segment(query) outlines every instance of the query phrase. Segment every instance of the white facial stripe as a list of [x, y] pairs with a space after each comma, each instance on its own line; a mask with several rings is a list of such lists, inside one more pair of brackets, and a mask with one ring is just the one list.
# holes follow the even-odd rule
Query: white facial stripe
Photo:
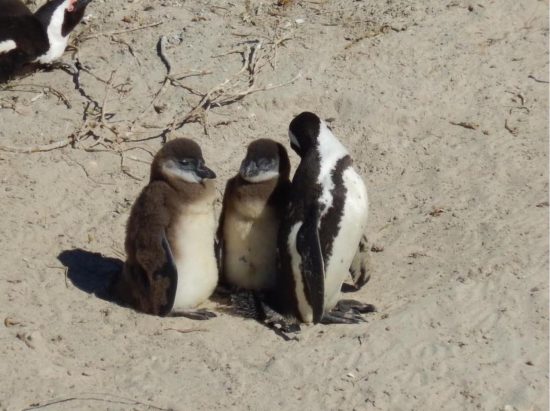
[[163, 172], [166, 176], [171, 177], [169, 176], [179, 179], [183, 180], [190, 183], [201, 183], [203, 179], [196, 175], [196, 173], [190, 170], [183, 170], [176, 166], [168, 163], [163, 166]]
[[47, 31], [50, 47], [47, 53], [37, 58], [35, 61], [44, 64], [50, 63], [63, 55], [68, 42], [68, 35], [65, 37], [62, 36], [62, 27], [64, 20], [65, 9], [68, 9], [72, 0], [65, 0], [54, 12], [51, 17]]
[[334, 186], [331, 175], [332, 171], [340, 159], [348, 155], [348, 151], [333, 134], [327, 126], [325, 122], [321, 121], [319, 137], [318, 138], [318, 150], [320, 157], [320, 170], [318, 182], [323, 188], [319, 201], [325, 205], [321, 214], [321, 218], [325, 215], [331, 205], [333, 200], [331, 192]]
[[15, 41], [11, 40], [3, 40], [5, 41], [0, 41], [0, 54], [9, 52], [17, 47]]
[[242, 176], [243, 179], [249, 182], [254, 183], [258, 183], [270, 180], [278, 177], [279, 176], [279, 172], [275, 170], [271, 170], [273, 171], [263, 172], [255, 176], [249, 177]]
[[300, 146], [297, 139], [293, 133], [289, 130], [289, 138], [292, 144], [293, 144], [299, 148], [300, 148]]

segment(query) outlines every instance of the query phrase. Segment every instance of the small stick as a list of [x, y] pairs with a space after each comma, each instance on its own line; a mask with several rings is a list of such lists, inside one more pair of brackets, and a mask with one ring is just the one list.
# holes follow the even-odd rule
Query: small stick
[[208, 329], [202, 328], [193, 328], [183, 329], [169, 328], [165, 328], [164, 331], [169, 331], [171, 330], [180, 333], [184, 334], [194, 332], [204, 332], [208, 331]]
[[477, 130], [479, 127], [479, 125], [477, 124], [472, 123], [468, 122], [456, 122], [450, 121], [449, 123], [453, 125], [462, 127], [473, 130]]
[[539, 83], [543, 83], [548, 84], [549, 82], [550, 81], [541, 80], [536, 78], [532, 75], [530, 75], [527, 77]]
[[116, 71], [117, 70], [113, 70], [110, 75], [109, 79], [106, 84], [104, 97], [102, 102], [101, 109], [100, 122], [105, 125], [105, 109], [106, 101], [108, 97], [109, 91], [111, 87], [114, 75]]
[[23, 84], [8, 85], [0, 87], [0, 91], [1, 90], [11, 91], [36, 92], [36, 90], [17, 90], [16, 87], [34, 87], [41, 88], [52, 93], [57, 97], [65, 104], [68, 109], [73, 108], [69, 101], [64, 94], [50, 86], [38, 84], [23, 83]]
[[114, 400], [110, 399], [95, 397], [69, 397], [69, 398], [54, 400], [47, 402], [43, 404], [38, 403], [32, 404], [27, 408], [26, 408], [21, 411], [28, 411], [43, 408], [49, 407], [53, 405], [69, 402], [78, 401], [95, 401], [116, 404], [133, 405], [137, 405], [144, 406], [150, 409], [161, 411], [170, 411], [170, 409], [164, 408], [134, 400], [118, 399]]
[[103, 36], [110, 36], [122, 34], [145, 29], [158, 26], [162, 24], [163, 24], [162, 20], [161, 22], [158, 22], [147, 25], [137, 27], [124, 30], [108, 32], [94, 34], [87, 37], [85, 37], [80, 41], [86, 41], [86, 40], [95, 38]]
[[509, 126], [508, 121], [508, 119], [505, 119], [505, 123], [504, 125], [505, 129], [511, 133], [512, 135], [517, 136], [518, 133], [518, 129], [514, 127]]
[[65, 147], [71, 144], [74, 140], [71, 138], [59, 141], [50, 144], [33, 146], [27, 147], [20, 147], [8, 146], [0, 145], [0, 151], [4, 151], [16, 153], [22, 153], [24, 154], [40, 152], [45, 152], [54, 150]]

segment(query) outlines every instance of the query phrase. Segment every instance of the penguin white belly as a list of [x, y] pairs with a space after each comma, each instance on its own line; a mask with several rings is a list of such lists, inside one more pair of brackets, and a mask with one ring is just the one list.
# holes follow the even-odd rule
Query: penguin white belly
[[365, 230], [367, 221], [368, 211], [368, 200], [367, 191], [362, 179], [352, 168], [347, 168], [343, 174], [343, 182], [346, 188], [346, 198], [344, 204], [343, 211], [337, 235], [334, 239], [332, 247], [332, 253], [325, 267], [325, 311], [329, 311], [335, 306], [339, 299], [341, 286], [349, 274], [349, 269], [351, 265], [361, 238]]
[[177, 289], [174, 303], [173, 310], [193, 308], [208, 298], [212, 293], [217, 284], [218, 276], [217, 265], [214, 248], [215, 218], [213, 211], [208, 213], [195, 213], [183, 215], [174, 228], [175, 245], [171, 244], [178, 275]]
[[264, 208], [258, 214], [258, 218], [247, 218], [232, 210], [226, 214], [224, 222], [224, 239], [225, 245], [224, 268], [226, 277], [229, 282], [243, 288], [250, 289], [263, 289], [271, 287], [274, 281], [276, 273], [276, 246], [279, 223], [272, 209], [262, 203], [257, 206]]

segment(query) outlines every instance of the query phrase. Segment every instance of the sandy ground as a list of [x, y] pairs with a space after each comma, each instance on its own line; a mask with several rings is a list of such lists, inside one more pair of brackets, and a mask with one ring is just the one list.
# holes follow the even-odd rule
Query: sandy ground
[[[78, 91], [71, 75], [61, 70], [39, 73], [10, 83], [11, 90], [0, 90], [0, 249], [0, 314], [5, 323], [0, 325], [0, 410], [18, 410], [45, 405], [44, 410], [318, 410], [547, 410], [548, 404], [548, 8], [546, 1], [445, 1], [433, 0], [368, 2], [347, 0], [291, 2], [279, 8], [272, 1], [142, 0], [119, 2], [96, 0], [88, 8], [87, 21], [77, 29], [79, 53], [66, 52], [64, 62], [78, 60], [87, 71], [81, 71]], [[371, 254], [371, 281], [353, 297], [376, 305], [379, 311], [359, 326], [305, 326], [298, 341], [286, 342], [252, 320], [236, 316], [214, 301], [206, 305], [220, 314], [207, 322], [145, 316], [101, 299], [101, 291], [123, 256], [124, 229], [131, 204], [146, 181], [151, 155], [162, 145], [158, 134], [173, 121], [184, 118], [205, 93], [240, 71], [242, 52], [252, 40], [262, 40], [261, 70], [255, 77], [255, 88], [284, 83], [301, 74], [293, 84], [248, 95], [238, 102], [210, 109], [205, 124], [191, 123], [169, 134], [197, 139], [208, 163], [218, 174], [219, 199], [226, 180], [236, 172], [249, 141], [266, 136], [287, 144], [286, 129], [294, 114], [311, 109], [327, 120], [350, 151], [367, 184], [371, 203], [368, 236], [378, 251]], [[163, 87], [157, 99], [151, 104], [167, 73], [156, 45], [163, 34], [167, 41], [164, 48], [175, 76], [203, 73]], [[76, 144], [48, 152], [20, 153], [7, 151], [5, 146], [24, 148], [70, 140]], [[248, 90], [246, 71], [232, 92]], [[45, 84], [63, 94], [66, 105]]]

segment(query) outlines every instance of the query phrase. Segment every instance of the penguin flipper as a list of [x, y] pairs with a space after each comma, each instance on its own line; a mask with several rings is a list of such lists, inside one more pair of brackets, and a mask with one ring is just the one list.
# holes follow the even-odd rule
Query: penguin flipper
[[166, 316], [171, 312], [175, 299], [177, 289], [178, 277], [177, 270], [171, 249], [167, 239], [164, 229], [162, 232], [161, 244], [165, 255], [165, 262], [160, 268], [153, 272], [152, 278], [153, 284], [152, 296], [153, 304], [157, 306], [155, 311], [161, 316]]
[[313, 313], [313, 323], [320, 322], [324, 312], [324, 293], [325, 273], [324, 262], [321, 247], [318, 227], [319, 225], [319, 212], [318, 207], [314, 207], [308, 214], [305, 219], [297, 234], [296, 243], [297, 250], [301, 257], [301, 265], [302, 277], [304, 284], [304, 289], [308, 300], [311, 305]]

